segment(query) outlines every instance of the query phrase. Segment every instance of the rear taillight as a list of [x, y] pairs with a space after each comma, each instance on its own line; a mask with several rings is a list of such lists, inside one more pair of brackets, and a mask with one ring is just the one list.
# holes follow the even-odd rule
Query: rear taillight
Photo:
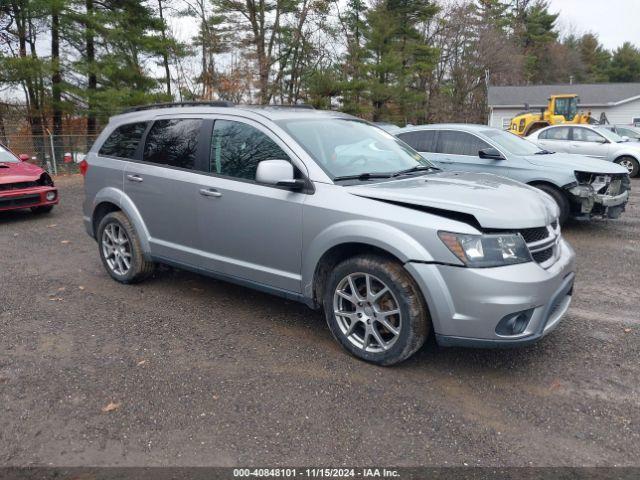
[[88, 162], [84, 159], [79, 163], [79, 168], [80, 172], [83, 177], [86, 176], [89, 166]]

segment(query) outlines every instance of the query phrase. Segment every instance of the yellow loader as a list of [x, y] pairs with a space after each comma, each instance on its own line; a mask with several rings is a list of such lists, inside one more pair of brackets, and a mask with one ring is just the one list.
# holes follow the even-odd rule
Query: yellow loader
[[563, 94], [561, 95], [553, 95], [549, 98], [548, 105], [542, 108], [541, 112], [537, 113], [526, 111], [519, 114], [512, 120], [509, 129], [510, 132], [520, 136], [527, 136], [536, 131], [547, 126], [559, 124], [563, 123], [568, 124], [584, 124], [597, 123], [591, 116], [591, 112], [585, 113], [578, 111], [578, 96], [574, 94]]

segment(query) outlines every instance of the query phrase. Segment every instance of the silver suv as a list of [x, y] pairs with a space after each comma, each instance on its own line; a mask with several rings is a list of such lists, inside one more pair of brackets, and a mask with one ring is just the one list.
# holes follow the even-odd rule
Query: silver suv
[[361, 359], [388, 366], [406, 359], [419, 349], [432, 329], [440, 345], [493, 346], [530, 343], [540, 338], [556, 326], [570, 304], [574, 278], [574, 252], [560, 235], [557, 207], [550, 197], [524, 184], [492, 175], [442, 172], [404, 143], [381, 129], [348, 115], [300, 108], [244, 107], [214, 104], [141, 109], [113, 117], [90, 151], [85, 176], [84, 220], [87, 232], [98, 241], [100, 257], [108, 273], [120, 283], [138, 282], [153, 272], [155, 263], [169, 264], [306, 303], [313, 308], [323, 308], [331, 332], [344, 348]]

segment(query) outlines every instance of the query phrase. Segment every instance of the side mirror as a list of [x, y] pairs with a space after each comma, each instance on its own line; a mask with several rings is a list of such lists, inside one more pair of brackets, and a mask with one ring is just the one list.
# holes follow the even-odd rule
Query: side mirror
[[19, 157], [20, 161], [25, 162], [29, 161], [30, 159], [29, 155], [23, 153], [19, 155]]
[[486, 148], [479, 151], [479, 157], [483, 159], [501, 160], [505, 160], [505, 158], [496, 148], [491, 147], [487, 148]]
[[621, 137], [624, 142], [626, 142], [630, 141], [630, 138], [627, 136], [623, 136]]
[[256, 174], [256, 180], [257, 182], [269, 185], [286, 187], [295, 190], [300, 190], [304, 188], [305, 184], [304, 180], [294, 178], [294, 171], [293, 166], [289, 161], [283, 160], [265, 160], [258, 163]]

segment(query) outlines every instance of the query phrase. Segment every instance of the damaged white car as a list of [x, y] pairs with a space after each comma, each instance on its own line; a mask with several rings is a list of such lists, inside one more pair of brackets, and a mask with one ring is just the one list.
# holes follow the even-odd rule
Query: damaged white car
[[393, 133], [440, 167], [449, 170], [492, 173], [517, 180], [543, 190], [551, 196], [559, 206], [561, 224], [569, 218], [588, 219], [594, 216], [617, 218], [624, 212], [630, 193], [630, 182], [627, 168], [615, 163], [586, 156], [557, 153], [542, 149], [533, 143], [510, 133], [483, 125], [452, 124], [448, 125], [431, 125], [403, 128]]

